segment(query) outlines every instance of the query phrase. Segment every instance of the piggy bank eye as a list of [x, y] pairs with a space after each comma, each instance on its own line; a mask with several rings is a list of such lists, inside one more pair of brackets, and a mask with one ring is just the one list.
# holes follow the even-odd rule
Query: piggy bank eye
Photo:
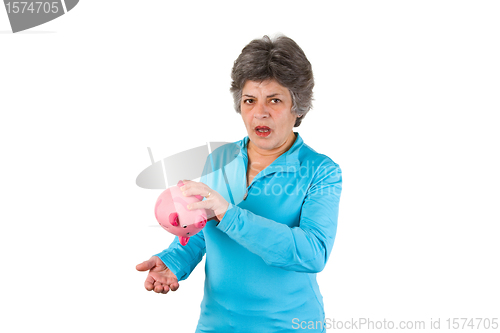
[[187, 228], [187, 225], [184, 225], [181, 227], [186, 228]]

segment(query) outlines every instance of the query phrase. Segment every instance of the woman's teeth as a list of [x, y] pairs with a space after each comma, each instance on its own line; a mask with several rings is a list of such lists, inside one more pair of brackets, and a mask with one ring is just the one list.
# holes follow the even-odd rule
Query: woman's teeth
[[260, 137], [269, 137], [267, 136], [271, 135], [271, 130], [270, 128], [266, 126], [267, 127], [261, 126], [263, 127], [256, 127], [255, 129], [255, 133]]

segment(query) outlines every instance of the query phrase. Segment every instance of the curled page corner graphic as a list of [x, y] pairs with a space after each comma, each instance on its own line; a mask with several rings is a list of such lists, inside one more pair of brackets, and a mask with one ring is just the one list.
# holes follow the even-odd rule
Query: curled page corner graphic
[[[137, 186], [147, 189], [166, 189], [177, 184], [178, 181], [184, 179], [193, 180], [201, 177], [203, 173], [208, 174], [216, 171], [233, 161], [236, 157], [235, 151], [239, 152], [239, 148], [236, 144], [227, 142], [209, 142], [207, 145], [196, 147], [173, 155], [157, 161], [154, 161], [152, 153], [148, 147], [148, 149], [152, 164], [146, 168], [137, 176], [136, 181]], [[224, 158], [224, 163], [212, 163], [205, 170], [205, 166], [209, 154], [213, 152], [220, 147], [227, 144], [234, 145], [232, 150], [233, 154], [228, 158]]]
[[45, 0], [29, 1], [30, 0], [22, 1], [3, 0], [13, 33], [23, 31], [43, 24], [53, 20], [65, 14], [74, 8], [78, 4], [79, 0], [65, 0], [49, 1]]

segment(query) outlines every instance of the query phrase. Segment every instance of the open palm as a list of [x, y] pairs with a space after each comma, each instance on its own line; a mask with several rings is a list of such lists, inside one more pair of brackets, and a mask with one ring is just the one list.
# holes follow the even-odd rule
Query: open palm
[[150, 291], [152, 290], [157, 293], [161, 293], [166, 294], [169, 290], [176, 291], [179, 287], [178, 280], [174, 273], [163, 263], [159, 257], [153, 256], [148, 260], [136, 266], [137, 271], [150, 271], [145, 281], [144, 287], [145, 285], [146, 290]]

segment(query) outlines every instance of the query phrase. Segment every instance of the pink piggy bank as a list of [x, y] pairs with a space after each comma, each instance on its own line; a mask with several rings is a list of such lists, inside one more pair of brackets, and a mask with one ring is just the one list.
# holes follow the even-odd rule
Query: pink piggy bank
[[184, 246], [188, 243], [190, 237], [198, 233], [206, 225], [207, 219], [206, 211], [204, 209], [188, 210], [186, 205], [200, 201], [204, 198], [200, 196], [193, 196], [185, 197], [179, 188], [184, 185], [180, 180], [177, 185], [165, 190], [159, 197], [155, 206], [155, 216], [161, 226], [169, 232], [179, 237], [180, 244]]

